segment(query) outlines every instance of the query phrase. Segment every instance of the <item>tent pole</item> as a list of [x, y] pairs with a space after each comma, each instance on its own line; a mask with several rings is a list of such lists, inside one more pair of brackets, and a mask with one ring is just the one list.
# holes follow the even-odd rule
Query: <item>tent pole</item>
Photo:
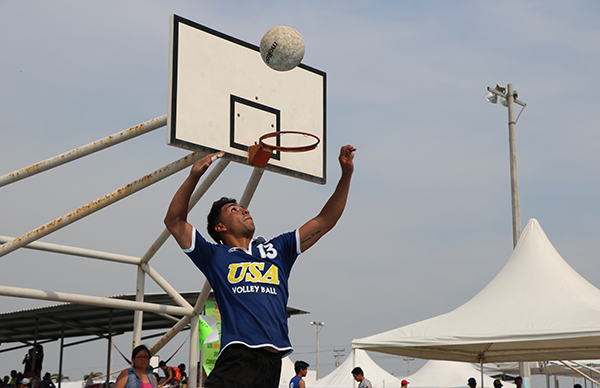
[[[354, 369], [356, 366], [356, 350], [354, 347], [352, 350], [352, 368]], [[353, 387], [356, 388], [356, 380], [353, 379]]]
[[483, 367], [483, 356], [480, 356], [480, 368], [481, 388], [484, 388], [484, 381], [483, 376], [484, 378]]
[[520, 376], [522, 377], [523, 381], [523, 388], [531, 388], [531, 369], [530, 362], [519, 362], [519, 368]]

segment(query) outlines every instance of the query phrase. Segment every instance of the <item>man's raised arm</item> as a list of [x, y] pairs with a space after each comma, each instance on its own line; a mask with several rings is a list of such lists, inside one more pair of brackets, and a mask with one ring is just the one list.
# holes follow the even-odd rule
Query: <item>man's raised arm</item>
[[187, 217], [190, 198], [200, 178], [206, 171], [213, 161], [225, 153], [222, 152], [207, 155], [207, 156], [196, 161], [192, 167], [189, 175], [180, 187], [174, 196], [169, 206], [164, 222], [167, 228], [182, 249], [188, 249], [191, 245], [193, 227], [187, 221]]
[[300, 248], [301, 252], [305, 251], [313, 245], [326, 233], [333, 228], [341, 216], [345, 207], [346, 203], [354, 167], [353, 163], [354, 153], [356, 150], [352, 145], [345, 145], [341, 149], [339, 158], [342, 174], [334, 192], [317, 216], [310, 220], [299, 229], [300, 243]]

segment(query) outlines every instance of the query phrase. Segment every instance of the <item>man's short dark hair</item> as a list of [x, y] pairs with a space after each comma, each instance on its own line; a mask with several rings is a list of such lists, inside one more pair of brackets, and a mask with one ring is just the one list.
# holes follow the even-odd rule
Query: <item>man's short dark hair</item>
[[518, 377], [515, 377], [514, 381], [519, 380], [523, 381], [521, 380], [523, 380], [521, 376], [516, 376]]
[[309, 364], [304, 361], [299, 360], [297, 361], [296, 361], [294, 365], [295, 373], [298, 374], [301, 370], [306, 369], [309, 367]]
[[216, 243], [222, 243], [221, 235], [215, 229], [216, 225], [221, 222], [221, 210], [224, 205], [232, 203], [237, 203], [236, 199], [225, 197], [223, 197], [213, 203], [210, 211], [207, 217], [207, 229], [209, 234], [213, 239]]
[[354, 375], [362, 375], [364, 376], [363, 370], [359, 367], [356, 367], [350, 372]]
[[166, 362], [163, 360], [159, 362], [159, 367], [166, 366], [167, 366]]

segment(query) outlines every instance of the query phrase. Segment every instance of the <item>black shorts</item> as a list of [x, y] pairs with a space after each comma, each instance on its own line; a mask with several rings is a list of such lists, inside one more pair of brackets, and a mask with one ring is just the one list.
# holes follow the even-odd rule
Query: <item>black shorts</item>
[[255, 349], [239, 344], [234, 344], [226, 347], [218, 357], [214, 368], [207, 379], [205, 385], [206, 388], [278, 388], [281, 371], [281, 355], [262, 349]]

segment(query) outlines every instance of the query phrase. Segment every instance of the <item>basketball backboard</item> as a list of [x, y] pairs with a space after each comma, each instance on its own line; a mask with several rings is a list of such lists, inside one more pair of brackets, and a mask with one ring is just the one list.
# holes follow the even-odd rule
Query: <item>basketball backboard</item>
[[263, 134], [278, 131], [296, 131], [312, 133], [322, 140], [315, 150], [299, 153], [275, 152], [265, 169], [322, 184], [326, 184], [326, 73], [302, 64], [290, 71], [280, 72], [269, 68], [262, 60], [258, 46], [245, 42], [173, 14], [171, 20], [169, 101], [168, 118], [168, 144], [190, 150], [210, 152], [225, 151], [224, 157], [240, 163], [248, 163], [248, 147], [255, 144]]

